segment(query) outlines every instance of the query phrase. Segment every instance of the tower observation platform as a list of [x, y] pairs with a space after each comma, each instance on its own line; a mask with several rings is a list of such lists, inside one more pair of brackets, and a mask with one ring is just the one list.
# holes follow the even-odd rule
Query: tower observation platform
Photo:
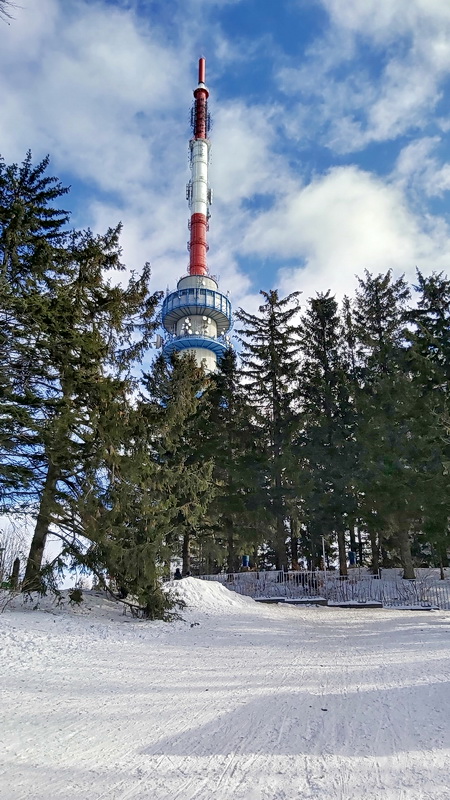
[[208, 184], [208, 171], [210, 143], [208, 137], [210, 122], [207, 104], [209, 93], [205, 83], [205, 58], [199, 60], [199, 76], [198, 85], [194, 92], [194, 103], [192, 115], [193, 138], [189, 141], [191, 178], [188, 184], [186, 193], [191, 213], [189, 225], [190, 239], [188, 246], [190, 257], [188, 274], [179, 280], [175, 291], [168, 293], [164, 300], [162, 308], [162, 323], [166, 333], [162, 352], [168, 357], [175, 352], [187, 351], [194, 355], [197, 363], [204, 366], [207, 372], [215, 371], [219, 360], [230, 345], [228, 334], [232, 324], [231, 304], [227, 296], [219, 290], [217, 280], [209, 274], [207, 263], [207, 237], [211, 191]]

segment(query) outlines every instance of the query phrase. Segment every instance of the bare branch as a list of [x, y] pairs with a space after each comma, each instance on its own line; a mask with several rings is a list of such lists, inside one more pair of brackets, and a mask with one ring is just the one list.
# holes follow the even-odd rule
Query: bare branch
[[8, 20], [9, 19], [13, 19], [13, 17], [9, 10], [10, 9], [17, 8], [18, 6], [10, 0], [0, 0], [0, 19]]

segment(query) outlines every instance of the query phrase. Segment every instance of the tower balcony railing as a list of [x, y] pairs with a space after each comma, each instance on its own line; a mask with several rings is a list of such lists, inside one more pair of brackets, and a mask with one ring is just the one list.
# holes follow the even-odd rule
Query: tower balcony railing
[[209, 336], [202, 333], [185, 333], [181, 334], [170, 334], [164, 339], [163, 346], [163, 353], [167, 358], [174, 352], [186, 350], [192, 350], [205, 349], [214, 352], [217, 358], [221, 358], [226, 350], [232, 346], [229, 336], [222, 335], [215, 337]]
[[231, 347], [231, 340], [229, 336], [224, 335], [216, 336], [212, 336], [199, 332], [187, 332], [179, 334], [165, 334], [163, 347], [169, 343], [185, 339], [194, 339], [198, 340], [203, 339], [213, 342], [217, 342], [226, 347]]
[[167, 331], [181, 318], [195, 315], [199, 316], [206, 315], [215, 320], [217, 325], [219, 335], [225, 334], [230, 329], [232, 322], [232, 310], [230, 301], [227, 296], [216, 290], [200, 287], [189, 287], [185, 289], [180, 289], [170, 293], [166, 296], [163, 302], [161, 314], [163, 324]]

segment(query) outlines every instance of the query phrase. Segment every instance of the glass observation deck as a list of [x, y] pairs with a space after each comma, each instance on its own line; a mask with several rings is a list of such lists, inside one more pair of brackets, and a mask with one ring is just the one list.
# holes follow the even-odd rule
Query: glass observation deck
[[168, 332], [172, 331], [178, 320], [184, 317], [205, 315], [216, 321], [218, 338], [230, 329], [232, 322], [231, 304], [227, 296], [218, 291], [206, 288], [189, 287], [169, 293], [164, 300], [162, 308], [162, 322], [164, 327]]

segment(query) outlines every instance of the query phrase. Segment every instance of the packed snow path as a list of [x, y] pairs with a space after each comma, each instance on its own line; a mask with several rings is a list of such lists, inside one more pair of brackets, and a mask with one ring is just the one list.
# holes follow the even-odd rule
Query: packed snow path
[[47, 605], [39, 611], [8, 609], [0, 617], [2, 702], [0, 800], [316, 800], [439, 800], [450, 797], [450, 736], [449, 693], [450, 613], [264, 606], [232, 594], [222, 586], [186, 578], [178, 587], [191, 606], [183, 614], [185, 621], [170, 624], [136, 621], [121, 615], [115, 605], [90, 594], [81, 610], [58, 610]]

